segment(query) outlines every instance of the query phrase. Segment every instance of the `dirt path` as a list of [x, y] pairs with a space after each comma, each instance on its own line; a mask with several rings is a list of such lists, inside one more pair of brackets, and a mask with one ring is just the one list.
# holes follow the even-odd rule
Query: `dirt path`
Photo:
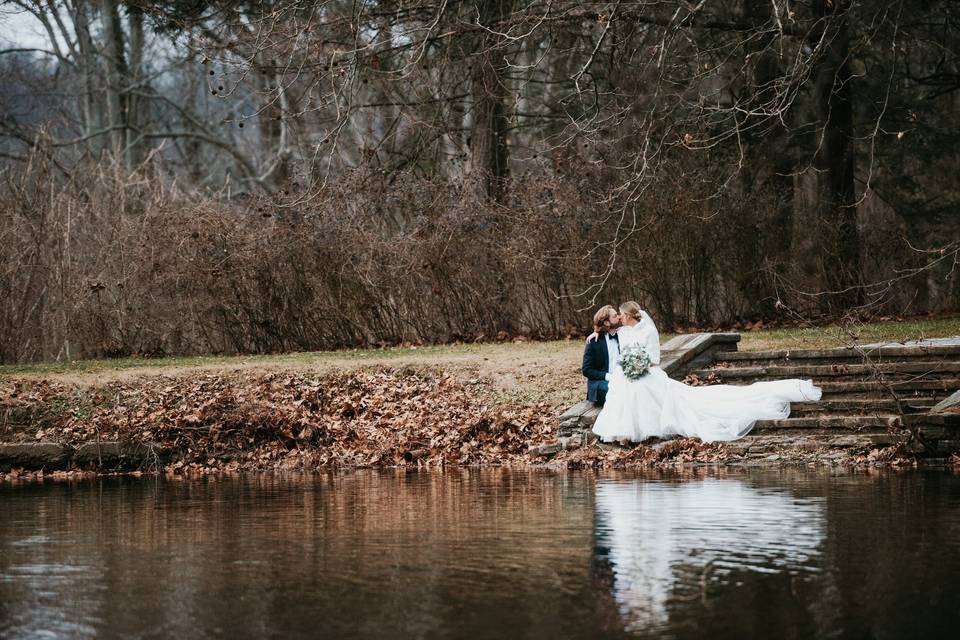
[[180, 364], [150, 364], [139, 366], [108, 367], [77, 371], [23, 373], [4, 376], [7, 380], [46, 380], [78, 386], [97, 386], [114, 381], [131, 381], [139, 378], [159, 376], [176, 377], [201, 374], [248, 373], [255, 375], [279, 371], [311, 372], [322, 373], [338, 370], [385, 367], [397, 368], [410, 367], [439, 369], [466, 381], [483, 381], [499, 401], [539, 402], [544, 401], [560, 406], [573, 403], [583, 394], [583, 379], [580, 373], [580, 362], [583, 344], [579, 341], [516, 343], [397, 349], [355, 352], [323, 352], [270, 356], [238, 357], [226, 359], [198, 359]]

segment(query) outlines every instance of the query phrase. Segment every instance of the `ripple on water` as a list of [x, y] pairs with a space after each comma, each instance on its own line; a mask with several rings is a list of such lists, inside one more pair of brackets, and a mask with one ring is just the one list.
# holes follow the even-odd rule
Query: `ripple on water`
[[74, 574], [81, 573], [88, 570], [90, 567], [78, 565], [57, 563], [49, 563], [43, 564], [35, 563], [11, 565], [7, 570], [7, 573], [12, 576], [22, 575], [23, 576], [40, 576], [46, 578], [70, 577]]
[[22, 547], [46, 544], [50, 542], [51, 538], [45, 535], [34, 535], [18, 540], [10, 541], [9, 545], [15, 547]]

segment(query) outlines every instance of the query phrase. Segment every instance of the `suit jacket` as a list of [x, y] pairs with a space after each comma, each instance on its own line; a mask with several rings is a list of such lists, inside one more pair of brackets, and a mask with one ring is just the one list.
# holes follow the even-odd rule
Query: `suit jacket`
[[606, 375], [609, 371], [609, 358], [605, 335], [601, 335], [598, 339], [587, 344], [584, 350], [581, 372], [587, 379], [587, 399], [593, 402], [598, 402], [598, 395], [602, 396], [601, 383], [605, 381]]

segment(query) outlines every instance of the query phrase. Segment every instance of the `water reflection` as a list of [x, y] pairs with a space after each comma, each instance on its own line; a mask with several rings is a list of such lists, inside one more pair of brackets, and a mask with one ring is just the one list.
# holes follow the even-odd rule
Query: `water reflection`
[[366, 472], [293, 477], [260, 476], [164, 482], [109, 478], [73, 484], [0, 485], [0, 638], [103, 637], [570, 638], [866, 638], [939, 637], [960, 626], [954, 586], [960, 571], [960, 476], [941, 472], [865, 475], [794, 472], [750, 473], [699, 470], [685, 476], [634, 476], [468, 469], [438, 473]]
[[667, 624], [672, 609], [706, 597], [708, 589], [744, 571], [767, 573], [817, 571], [815, 561], [826, 534], [825, 502], [822, 498], [794, 498], [789, 492], [755, 487], [743, 481], [731, 479], [708, 479], [697, 482], [600, 481], [596, 491], [597, 537], [598, 555], [609, 562], [615, 602], [628, 630], [642, 630]]
[[425, 473], [344, 473], [295, 478], [266, 476], [162, 482], [104, 479], [89, 483], [0, 487], [0, 638], [136, 636], [169, 637], [459, 637], [496, 638], [509, 628], [515, 636], [589, 638], [599, 627], [591, 608], [592, 478], [491, 469]]

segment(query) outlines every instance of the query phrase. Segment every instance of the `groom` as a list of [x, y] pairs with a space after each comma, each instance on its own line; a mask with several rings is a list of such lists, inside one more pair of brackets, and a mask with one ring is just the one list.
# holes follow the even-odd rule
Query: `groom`
[[599, 405], [603, 405], [607, 394], [610, 372], [618, 367], [620, 354], [617, 333], [622, 324], [617, 309], [610, 305], [606, 305], [597, 311], [593, 318], [594, 330], [600, 334], [600, 339], [587, 343], [584, 352], [582, 362], [582, 373], [587, 379], [587, 399]]

